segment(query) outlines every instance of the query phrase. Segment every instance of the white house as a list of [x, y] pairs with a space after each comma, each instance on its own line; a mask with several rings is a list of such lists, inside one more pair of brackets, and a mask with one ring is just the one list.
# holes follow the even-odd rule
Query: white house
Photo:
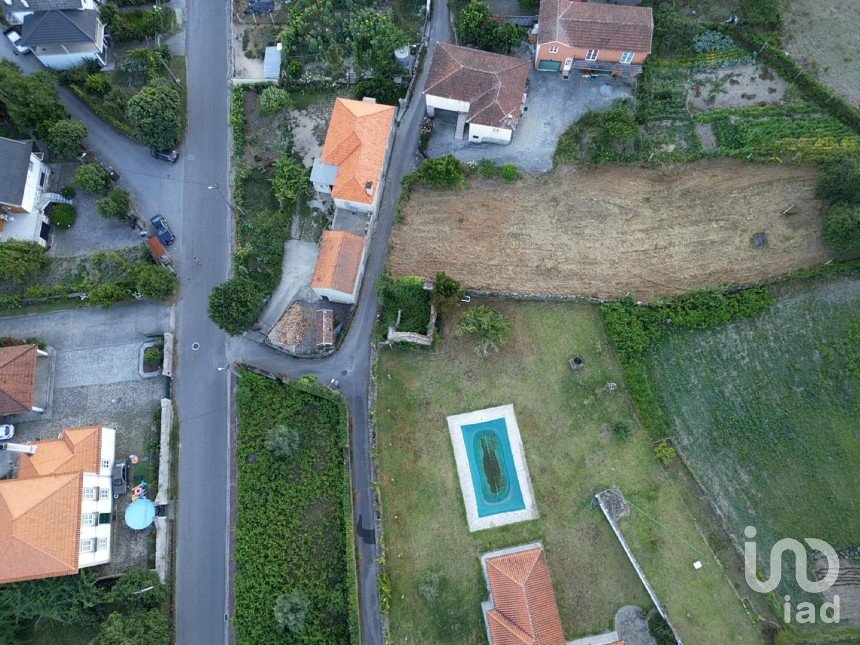
[[529, 62], [516, 58], [446, 43], [437, 43], [424, 91], [427, 116], [435, 118], [438, 109], [456, 114], [457, 122], [454, 140], [462, 140], [465, 135], [470, 143], [509, 143], [518, 124], [526, 97], [525, 91], [529, 72]]
[[311, 283], [311, 288], [318, 297], [328, 301], [350, 304], [356, 304], [365, 262], [365, 237], [345, 231], [328, 230], [323, 233]]
[[99, 6], [95, 0], [3, 0], [6, 20], [22, 35], [19, 45], [30, 47], [34, 54], [45, 66], [57, 69], [67, 69], [93, 59], [103, 66], [107, 61], [107, 44], [105, 38], [105, 27], [99, 18]]
[[42, 154], [33, 152], [33, 141], [17, 141], [0, 137], [0, 159], [4, 160], [0, 168], [0, 241], [15, 239], [39, 243], [42, 247], [47, 245], [49, 226], [48, 218], [42, 212], [41, 198], [51, 171], [42, 160]]

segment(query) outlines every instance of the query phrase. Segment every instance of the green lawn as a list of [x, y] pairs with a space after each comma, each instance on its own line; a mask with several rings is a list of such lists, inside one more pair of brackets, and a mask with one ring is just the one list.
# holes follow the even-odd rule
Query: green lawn
[[[690, 469], [703, 486], [730, 533], [742, 543], [744, 526], [754, 525], [758, 531], [759, 556], [767, 559], [772, 544], [783, 537], [824, 539], [837, 548], [855, 544], [860, 530], [860, 469], [860, 442], [857, 431], [860, 417], [860, 278], [783, 286], [773, 306], [760, 316], [702, 331], [673, 333], [650, 357], [649, 363], [660, 401], [673, 426], [675, 439]], [[794, 559], [785, 557], [782, 583], [774, 595], [790, 594], [796, 601], [803, 594], [794, 582]], [[768, 571], [767, 561], [760, 561], [764, 571]]]
[[[238, 643], [348, 643], [357, 629], [354, 553], [348, 476], [342, 452], [347, 440], [345, 406], [338, 397], [317, 386], [304, 387], [299, 383], [284, 383], [242, 370], [237, 397], [239, 420], [237, 455], [238, 516], [236, 534], [235, 628]], [[278, 626], [273, 610], [277, 596], [301, 589], [309, 603], [305, 628], [296, 634]], [[299, 446], [286, 458], [278, 458], [264, 445], [270, 429], [281, 426], [299, 430]]]
[[[649, 607], [650, 601], [604, 517], [592, 503], [593, 494], [617, 484], [630, 501], [672, 531], [665, 530], [638, 510], [620, 524], [686, 642], [758, 642], [759, 638], [730, 585], [713, 559], [697, 528], [705, 520], [658, 463], [645, 432], [639, 427], [596, 308], [582, 305], [495, 302], [513, 322], [511, 342], [498, 354], [482, 360], [473, 353], [471, 342], [453, 340], [454, 321], [447, 322], [433, 350], [385, 349], [378, 362], [377, 446], [387, 565], [392, 586], [391, 642], [450, 643], [484, 643], [486, 638], [479, 604], [488, 597], [478, 558], [484, 552], [540, 539], [544, 544], [567, 638], [611, 629], [616, 611], [626, 603]], [[448, 415], [513, 402], [519, 424], [540, 516], [538, 520], [469, 534], [446, 421]], [[418, 580], [426, 571], [438, 571], [444, 579], [438, 600], [427, 603], [418, 592]], [[635, 430], [627, 441], [614, 440], [608, 426], [618, 420], [628, 420]], [[574, 374], [566, 363], [571, 356], [582, 356], [586, 367]], [[603, 393], [609, 380], [620, 384], [614, 396]], [[707, 566], [695, 573], [691, 564], [701, 558]]]

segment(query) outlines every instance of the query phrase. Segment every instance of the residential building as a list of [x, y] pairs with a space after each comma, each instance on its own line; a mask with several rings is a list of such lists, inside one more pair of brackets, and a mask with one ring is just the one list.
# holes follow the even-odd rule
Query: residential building
[[57, 69], [67, 69], [93, 59], [103, 66], [107, 61], [107, 43], [104, 23], [99, 20], [99, 6], [95, 0], [4, 0], [6, 20], [21, 33], [20, 45], [30, 47], [34, 54], [45, 66]]
[[463, 140], [468, 125], [467, 141], [475, 143], [488, 142], [506, 144], [510, 142], [521, 116], [526, 97], [525, 92], [530, 65], [525, 60], [445, 43], [437, 43], [433, 56], [424, 92], [425, 96], [427, 116], [435, 118], [437, 110], [452, 112], [458, 115], [454, 140]]
[[111, 474], [115, 457], [115, 431], [106, 427], [90, 426], [64, 430], [57, 440], [37, 442], [35, 454], [19, 454], [17, 478], [0, 481], [0, 583], [4, 583], [74, 574], [81, 568], [108, 563], [111, 556], [111, 524], [113, 505]]
[[488, 638], [490, 645], [562, 645], [566, 643], [544, 551], [540, 542], [484, 554], [481, 559], [490, 596], [489, 600], [482, 604]]
[[392, 106], [378, 104], [372, 99], [356, 100], [336, 98], [321, 156], [314, 161], [310, 179], [321, 199], [332, 199], [336, 208], [375, 215], [382, 191], [383, 176], [392, 134], [392, 128], [396, 109]]
[[43, 412], [44, 410], [35, 405], [35, 397], [37, 377], [37, 360], [40, 356], [44, 357], [48, 354], [33, 344], [0, 348], [0, 418], [31, 412]]
[[44, 247], [48, 244], [49, 221], [42, 211], [41, 198], [51, 172], [47, 165], [42, 161], [42, 154], [33, 152], [33, 141], [17, 141], [0, 137], [0, 158], [3, 162], [0, 172], [0, 241], [15, 239], [37, 243]]
[[344, 231], [327, 230], [323, 233], [310, 287], [318, 297], [328, 301], [350, 304], [356, 303], [363, 273], [365, 260], [365, 237]]
[[593, 3], [576, 0], [541, 0], [540, 4], [535, 66], [536, 70], [561, 72], [566, 79], [573, 69], [585, 75], [610, 75], [618, 77], [633, 78], [642, 71], [642, 66], [652, 47], [653, 25], [652, 11], [650, 7], [643, 7]]

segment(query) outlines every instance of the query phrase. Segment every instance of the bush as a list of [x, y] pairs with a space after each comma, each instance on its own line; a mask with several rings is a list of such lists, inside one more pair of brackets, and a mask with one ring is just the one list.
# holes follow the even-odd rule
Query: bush
[[288, 92], [276, 86], [269, 86], [264, 89], [260, 95], [260, 115], [268, 117], [273, 116], [278, 113], [292, 108], [293, 104], [292, 100]]
[[298, 59], [292, 59], [287, 62], [286, 67], [286, 73], [288, 78], [294, 81], [300, 79], [304, 71], [304, 66]]
[[628, 438], [632, 431], [632, 427], [629, 421], [625, 420], [617, 420], [612, 425], [611, 429], [614, 437], [619, 440], [624, 440]]
[[104, 96], [112, 87], [111, 79], [107, 75], [98, 73], [88, 75], [84, 84], [85, 91], [96, 96]]
[[455, 280], [443, 272], [440, 272], [436, 274], [432, 298], [434, 304], [438, 312], [444, 315], [452, 311], [456, 307], [461, 295], [461, 283]]
[[739, 13], [742, 20], [751, 25], [774, 31], [779, 31], [782, 26], [782, 21], [780, 0], [740, 0], [739, 9]]
[[478, 161], [475, 167], [478, 174], [485, 179], [492, 179], [498, 177], [500, 170], [499, 166], [492, 160], [484, 158]]
[[242, 276], [235, 276], [220, 285], [215, 287], [210, 295], [208, 311], [210, 319], [230, 335], [238, 335], [250, 329], [256, 321], [263, 309], [266, 293], [262, 286], [252, 279]]
[[76, 211], [74, 207], [68, 204], [64, 204], [55, 204], [50, 216], [51, 224], [62, 229], [68, 229], [75, 223], [76, 217]]
[[829, 248], [835, 253], [846, 254], [860, 252], [860, 204], [849, 204], [842, 202], [838, 202], [831, 206], [826, 215], [822, 232], [822, 237]]
[[245, 134], [247, 123], [244, 105], [244, 97], [245, 89], [241, 86], [234, 86], [231, 91], [230, 124], [233, 135], [233, 154], [236, 156], [241, 156], [244, 149], [245, 141]]
[[136, 289], [140, 294], [144, 298], [155, 301], [165, 301], [170, 299], [174, 294], [176, 289], [177, 281], [175, 274], [168, 268], [151, 264], [140, 264], [136, 269]]
[[[133, 607], [138, 610], [154, 609], [162, 606], [168, 597], [168, 591], [156, 572], [143, 568], [135, 568], [125, 571], [115, 582], [108, 595], [109, 601], [121, 608], [129, 608]], [[162, 344], [147, 348], [146, 352], [154, 351], [160, 354], [155, 361], [146, 360], [151, 363], [161, 363]], [[140, 590], [150, 588], [149, 591], [140, 593]]]
[[19, 240], [7, 240], [0, 243], [0, 279], [10, 279], [16, 283], [21, 283], [24, 279], [32, 277], [49, 263], [49, 258], [42, 247], [34, 242], [27, 242]]
[[121, 220], [129, 217], [132, 209], [132, 204], [130, 192], [120, 188], [112, 188], [105, 197], [97, 201], [97, 209], [102, 216], [109, 219], [116, 219]]
[[702, 30], [699, 25], [668, 2], [654, 3], [653, 10], [653, 20], [654, 24], [652, 54], [663, 57], [667, 57], [691, 55], [694, 53], [692, 46], [694, 40]]
[[369, 79], [363, 79], [357, 82], [355, 88], [355, 99], [360, 100], [366, 97], [375, 98], [378, 103], [397, 106], [400, 99], [405, 97], [406, 92], [406, 88], [385, 76], [377, 76]]
[[664, 466], [668, 466], [676, 458], [677, 454], [675, 448], [666, 440], [662, 440], [655, 445], [654, 448], [655, 455], [660, 459]]
[[129, 645], [133, 644], [150, 645], [165, 645], [171, 642], [171, 626], [165, 614], [159, 608], [146, 611], [131, 611], [127, 613], [114, 612], [109, 615], [106, 621], [102, 624], [98, 641], [100, 645]]
[[450, 190], [462, 188], [467, 182], [463, 165], [452, 154], [433, 159], [425, 159], [419, 171], [419, 177], [425, 184], [435, 189]]
[[51, 125], [48, 131], [47, 142], [49, 149], [58, 156], [64, 158], [73, 158], [78, 156], [80, 147], [87, 134], [87, 129], [84, 123], [80, 121], [73, 121], [64, 119], [58, 121]]
[[129, 291], [116, 284], [111, 283], [97, 284], [90, 290], [88, 295], [91, 304], [108, 308], [115, 304], [130, 299]]
[[76, 192], [73, 186], [65, 186], [60, 189], [59, 193], [63, 198], [68, 199], [72, 199], [76, 196]]
[[818, 183], [816, 189], [816, 196], [835, 202], [845, 202], [851, 204], [860, 203], [860, 154], [856, 153], [837, 155], [824, 163], [820, 170]]
[[162, 343], [160, 343], [147, 348], [144, 352], [144, 362], [148, 365], [158, 366], [162, 365], [164, 356], [164, 347]]
[[420, 576], [418, 589], [420, 594], [426, 601], [431, 602], [435, 601], [440, 595], [442, 584], [442, 578], [439, 573], [431, 571], [427, 571]]
[[511, 323], [500, 311], [481, 304], [466, 311], [458, 322], [455, 333], [455, 337], [459, 338], [466, 333], [473, 334], [478, 337], [479, 342], [475, 349], [476, 353], [480, 356], [486, 356], [491, 352], [498, 352], [500, 346], [506, 343], [510, 335]]
[[734, 47], [734, 42], [731, 37], [716, 31], [708, 31], [693, 38], [693, 50], [698, 53], [707, 52], [724, 52]]
[[464, 44], [471, 44], [482, 50], [509, 53], [511, 48], [519, 44], [523, 37], [523, 31], [515, 25], [497, 20], [488, 4], [482, 0], [472, 0], [461, 11], [457, 20], [457, 28], [459, 36]]
[[676, 645], [676, 640], [672, 631], [668, 624], [657, 611], [653, 611], [648, 618], [648, 629], [650, 634], [656, 641], [657, 645]]
[[311, 186], [308, 171], [302, 162], [291, 156], [285, 155], [279, 158], [275, 165], [275, 172], [272, 181], [273, 189], [282, 209], [291, 208], [298, 200], [311, 196]]
[[505, 164], [501, 169], [501, 178], [505, 181], [509, 182], [513, 182], [520, 178], [520, 173], [518, 168], [513, 164]]
[[556, 163], [569, 163], [581, 161], [591, 161], [597, 163], [622, 159], [624, 154], [636, 150], [639, 140], [639, 130], [634, 115], [625, 102], [602, 112], [587, 112], [578, 122], [573, 124], [559, 139], [554, 158]]
[[265, 445], [275, 456], [284, 459], [288, 458], [298, 449], [300, 441], [299, 431], [292, 427], [286, 426], [279, 426], [271, 429], [267, 433]]
[[80, 166], [73, 177], [72, 182], [76, 187], [86, 192], [97, 194], [105, 194], [108, 190], [108, 174], [106, 169], [98, 163], [85, 163]]

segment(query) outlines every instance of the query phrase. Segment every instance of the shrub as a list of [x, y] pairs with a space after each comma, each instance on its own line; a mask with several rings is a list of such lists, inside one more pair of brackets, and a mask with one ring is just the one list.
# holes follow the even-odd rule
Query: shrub
[[522, 30], [513, 24], [501, 22], [495, 18], [489, 5], [482, 0], [472, 0], [461, 11], [457, 20], [457, 31], [464, 44], [471, 44], [483, 50], [509, 53], [511, 48], [519, 44], [523, 36]]
[[505, 181], [509, 182], [513, 182], [520, 178], [520, 174], [519, 169], [513, 164], [508, 163], [504, 165], [501, 169], [501, 178]]
[[[144, 352], [144, 362], [149, 365], [160, 365], [163, 363], [164, 353], [164, 349], [163, 344], [160, 343], [147, 348]], [[147, 584], [142, 586], [148, 586]]]
[[701, 31], [699, 25], [681, 12], [671, 4], [667, 2], [654, 3], [653, 12], [654, 31], [653, 36], [653, 53], [659, 56], [667, 57], [689, 55], [693, 54], [692, 44], [694, 39]]
[[84, 123], [80, 121], [74, 121], [63, 119], [52, 124], [48, 131], [47, 143], [49, 148], [58, 156], [64, 158], [72, 158], [77, 156], [80, 147], [87, 134], [87, 129]]
[[292, 427], [286, 426], [279, 426], [271, 429], [267, 434], [265, 444], [267, 449], [271, 451], [274, 455], [280, 458], [285, 459], [289, 457], [298, 449], [300, 441], [299, 431]]
[[102, 216], [109, 219], [124, 219], [130, 215], [132, 208], [131, 196], [129, 192], [120, 188], [112, 188], [105, 197], [97, 201], [97, 209]]
[[130, 295], [128, 291], [117, 284], [109, 283], [95, 285], [90, 291], [88, 295], [91, 303], [106, 308], [118, 303], [129, 299]]
[[305, 627], [309, 606], [309, 601], [307, 595], [299, 588], [288, 593], [278, 596], [275, 601], [274, 610], [275, 619], [282, 628], [294, 634], [302, 631]]
[[98, 96], [104, 96], [112, 87], [111, 79], [107, 75], [98, 73], [88, 75], [84, 84], [85, 90], [89, 93]]
[[73, 186], [65, 186], [60, 189], [59, 193], [63, 198], [68, 199], [72, 199], [76, 196], [76, 192]]
[[734, 42], [731, 37], [716, 31], [708, 31], [693, 38], [693, 48], [697, 53], [708, 52], [720, 52], [727, 51], [734, 46]]
[[656, 641], [657, 645], [676, 645], [676, 640], [672, 631], [665, 619], [655, 610], [648, 616], [648, 629], [650, 634]]
[[475, 349], [476, 353], [480, 356], [486, 356], [491, 352], [498, 352], [500, 346], [505, 344], [509, 338], [511, 323], [500, 311], [484, 305], [480, 305], [466, 311], [458, 322], [455, 334], [458, 339], [467, 333], [477, 336], [479, 342]]
[[430, 141], [434, 132], [434, 120], [428, 117], [424, 117], [421, 124], [420, 129], [419, 141], [421, 148], [426, 148]]
[[275, 172], [272, 181], [273, 189], [282, 209], [293, 206], [299, 199], [308, 197], [311, 193], [311, 186], [308, 172], [303, 163], [291, 156], [285, 155], [278, 159], [275, 165]]
[[491, 179], [495, 178], [499, 175], [500, 169], [498, 165], [494, 161], [485, 158], [478, 161], [475, 167], [480, 176], [486, 179]]
[[834, 156], [822, 165], [819, 175], [819, 179], [816, 189], [816, 196], [836, 202], [844, 202], [852, 204], [860, 203], [860, 153], [851, 153]]
[[624, 440], [628, 438], [632, 431], [632, 427], [629, 421], [625, 420], [618, 420], [613, 423], [611, 428], [613, 436], [617, 439]]
[[128, 645], [132, 643], [149, 644], [153, 645], [170, 643], [171, 639], [171, 627], [169, 621], [164, 612], [159, 609], [152, 609], [147, 611], [131, 611], [127, 613], [114, 612], [109, 615], [106, 621], [102, 624], [98, 641], [102, 645]]
[[[135, 568], [125, 571], [115, 582], [108, 595], [109, 601], [119, 607], [126, 608], [134, 608], [138, 610], [153, 609], [161, 607], [168, 597], [168, 590], [155, 572], [145, 568]], [[153, 351], [160, 352], [164, 350], [160, 344], [147, 349], [147, 352]], [[161, 363], [161, 357], [156, 360], [147, 362]], [[140, 592], [140, 590], [150, 588], [145, 592]]]
[[234, 86], [231, 91], [230, 123], [233, 135], [233, 154], [240, 157], [244, 149], [245, 141], [245, 134], [247, 123], [244, 105], [244, 97], [245, 89], [241, 86]]
[[97, 163], [85, 163], [80, 166], [73, 177], [72, 182], [76, 187], [86, 192], [97, 194], [105, 194], [108, 190], [108, 174], [105, 168]]
[[440, 595], [442, 584], [442, 579], [439, 573], [431, 571], [427, 571], [420, 576], [419, 583], [419, 593], [426, 601], [431, 602], [435, 601]]
[[237, 335], [250, 329], [256, 321], [262, 311], [266, 294], [262, 286], [254, 280], [243, 276], [237, 275], [218, 286], [214, 288], [210, 295], [208, 311], [210, 319], [230, 335]]
[[438, 312], [444, 314], [448, 313], [453, 310], [460, 298], [461, 292], [461, 283], [455, 280], [443, 272], [440, 272], [436, 274], [432, 298], [435, 306]]
[[147, 299], [157, 301], [165, 301], [171, 298], [175, 292], [177, 283], [176, 275], [166, 267], [146, 263], [139, 265], [136, 269], [136, 277], [135, 287], [141, 296]]
[[426, 159], [423, 163], [419, 172], [421, 180], [430, 187], [438, 189], [449, 190], [461, 188], [465, 186], [467, 182], [463, 165], [452, 154], [433, 159]]
[[778, 32], [782, 26], [782, 21], [780, 0], [740, 0], [739, 9], [740, 16], [745, 22], [757, 27], [761, 27]]
[[660, 459], [664, 466], [667, 466], [676, 458], [677, 454], [675, 448], [666, 440], [662, 440], [655, 445], [654, 448], [655, 455]]
[[286, 71], [288, 78], [294, 81], [300, 79], [304, 71], [304, 66], [298, 59], [292, 59], [287, 62], [286, 67]]
[[829, 248], [835, 253], [844, 254], [860, 252], [860, 204], [849, 204], [842, 202], [838, 202], [831, 206], [826, 215], [822, 232], [822, 237]]
[[54, 205], [50, 218], [52, 225], [62, 229], [68, 229], [74, 224], [76, 217], [76, 211], [74, 207], [68, 204], [61, 204], [63, 203]]
[[19, 240], [7, 240], [0, 243], [0, 279], [10, 279], [17, 284], [25, 279], [31, 277], [48, 264], [49, 258], [42, 247], [34, 242], [27, 242]]
[[639, 132], [635, 118], [627, 103], [622, 103], [602, 112], [587, 112], [578, 122], [573, 124], [559, 139], [554, 158], [556, 163], [570, 163], [583, 160], [597, 163], [621, 159], [624, 153], [635, 150], [638, 144]]
[[278, 113], [292, 108], [293, 104], [292, 100], [288, 92], [276, 86], [269, 86], [264, 89], [260, 95], [260, 114], [267, 117], [273, 116]]

